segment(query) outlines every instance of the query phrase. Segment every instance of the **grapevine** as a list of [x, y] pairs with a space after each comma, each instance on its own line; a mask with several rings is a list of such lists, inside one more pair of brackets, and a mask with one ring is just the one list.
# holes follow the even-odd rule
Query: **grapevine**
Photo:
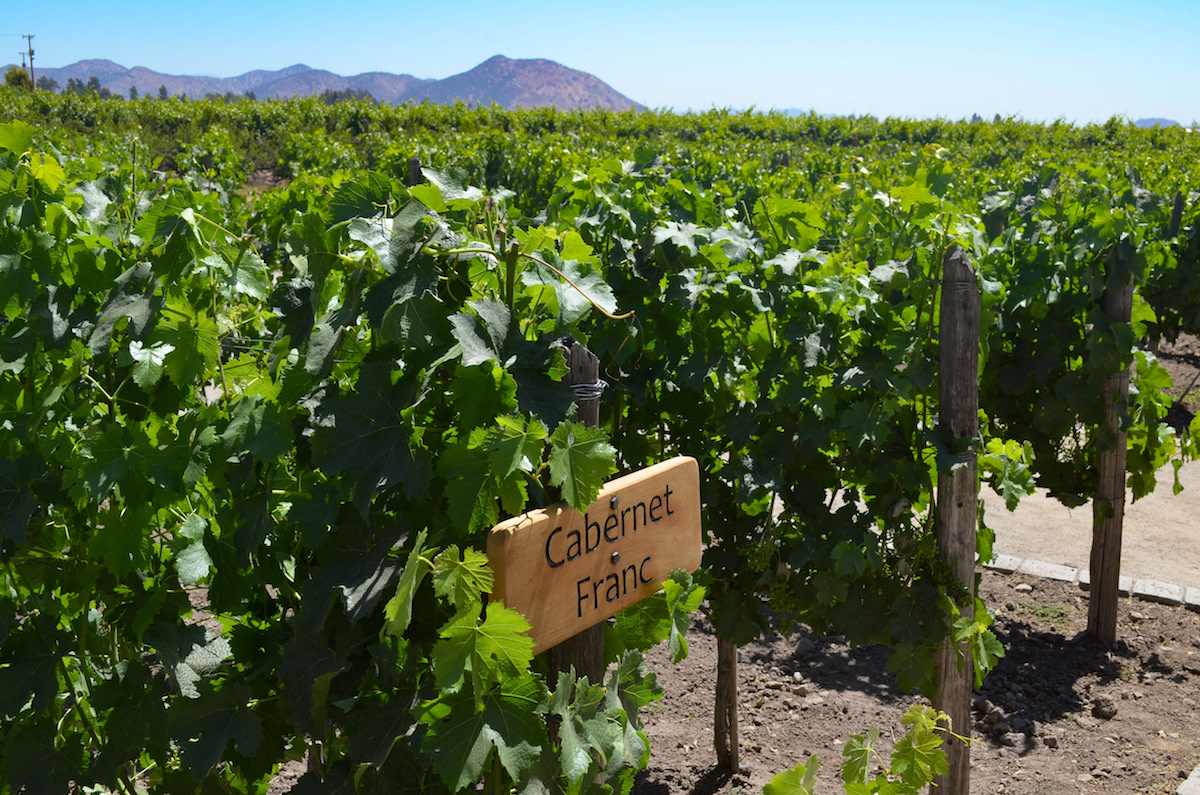
[[[938, 268], [949, 245], [964, 244], [977, 266], [983, 295], [981, 472], [1013, 503], [1039, 483], [1073, 505], [1089, 497], [1103, 372], [1137, 362], [1124, 416], [1133, 446], [1128, 473], [1136, 497], [1155, 488], [1154, 472], [1195, 445], [1166, 426], [1165, 374], [1153, 361], [1154, 339], [1196, 331], [1199, 312], [1185, 276], [1195, 257], [1196, 210], [1188, 205], [1198, 144], [1181, 131], [1092, 126], [787, 117], [773, 114], [568, 113], [359, 103], [118, 101], [2, 90], [0, 99], [0, 589], [0, 779], [10, 791], [64, 791], [72, 780], [119, 789], [262, 791], [280, 764], [322, 748], [308, 775], [335, 790], [405, 785], [421, 791], [629, 783], [649, 753], [637, 714], [659, 693], [638, 652], [661, 638], [682, 652], [686, 617], [705, 592], [717, 631], [739, 644], [798, 620], [862, 643], [888, 643], [902, 687], [930, 689], [932, 650], [949, 632], [972, 643], [981, 676], [998, 655], [985, 605], [965, 616], [946, 609], [956, 585], [938, 566], [932, 527], [936, 477], [949, 452], [935, 436]], [[636, 469], [679, 453], [701, 461], [706, 549], [702, 570], [614, 623], [607, 682], [547, 681], [516, 613], [489, 599], [482, 535], [499, 519], [565, 496], [583, 506], [604, 476], [556, 476], [551, 456], [586, 456], [589, 473]], [[578, 434], [557, 340], [568, 333], [597, 352], [608, 387], [600, 430]], [[1113, 328], [1099, 317], [1098, 298], [1113, 273], [1135, 280], [1134, 323]], [[244, 191], [246, 175], [265, 168], [286, 183], [255, 196]], [[414, 154], [425, 167], [423, 185], [405, 184]], [[580, 729], [555, 745], [546, 720]]]

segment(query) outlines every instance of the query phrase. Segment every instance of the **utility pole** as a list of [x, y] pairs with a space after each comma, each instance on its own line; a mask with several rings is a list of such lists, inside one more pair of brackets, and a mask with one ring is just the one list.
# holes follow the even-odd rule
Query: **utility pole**
[[29, 62], [28, 70], [31, 81], [36, 88], [36, 79], [34, 73], [33, 60], [34, 62], [34, 50], [32, 46], [32, 40], [36, 34], [23, 34], [23, 38], [26, 38]]

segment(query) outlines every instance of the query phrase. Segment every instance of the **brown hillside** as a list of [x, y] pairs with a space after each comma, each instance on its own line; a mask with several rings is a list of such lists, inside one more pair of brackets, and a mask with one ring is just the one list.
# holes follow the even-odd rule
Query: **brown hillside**
[[164, 74], [141, 66], [130, 69], [105, 59], [91, 59], [60, 68], [40, 68], [37, 73], [54, 79], [63, 88], [72, 77], [86, 83], [93, 75], [114, 94], [127, 95], [131, 86], [137, 86], [140, 93], [153, 96], [163, 85], [171, 95], [197, 98], [210, 94], [243, 94], [252, 91], [258, 98], [318, 95], [327, 90], [366, 90], [378, 101], [393, 103], [430, 101], [440, 103], [496, 104], [506, 108], [553, 106], [563, 109], [590, 108], [625, 110], [640, 106], [594, 76], [545, 59], [509, 59], [499, 54], [468, 71], [442, 80], [426, 80], [407, 74], [372, 72], [348, 77], [298, 64], [279, 70], [257, 70], [229, 78]]
[[553, 106], [564, 109], [599, 108], [619, 111], [635, 108], [637, 104], [594, 76], [545, 59], [526, 59], [516, 60], [497, 55], [469, 71], [430, 84], [418, 99], [426, 98], [438, 103], [464, 102], [470, 104], [495, 103], [505, 108], [523, 108], [543, 106]]

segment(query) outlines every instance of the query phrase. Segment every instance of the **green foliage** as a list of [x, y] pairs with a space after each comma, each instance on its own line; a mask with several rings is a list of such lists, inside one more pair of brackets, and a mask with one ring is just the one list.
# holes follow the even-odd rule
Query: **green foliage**
[[[615, 468], [606, 433], [568, 419], [571, 395], [547, 333], [583, 331], [591, 304], [544, 317], [538, 308], [556, 285], [498, 265], [498, 241], [474, 220], [497, 221], [482, 192], [441, 182], [443, 217], [410, 200], [401, 186], [381, 176], [341, 184], [329, 208], [253, 210], [220, 180], [238, 180], [236, 168], [198, 162], [231, 140], [214, 126], [180, 177], [156, 177], [137, 165], [39, 154], [35, 126], [0, 124], [5, 289], [0, 301], [0, 424], [2, 632], [5, 729], [0, 734], [2, 788], [54, 788], [67, 779], [132, 793], [135, 780], [174, 791], [256, 791], [308, 735], [328, 752], [323, 778], [380, 787], [393, 775], [460, 790], [482, 778], [560, 786], [543, 716], [551, 707], [524, 617], [488, 598], [493, 583], [479, 535], [497, 516], [541, 504], [556, 487], [577, 503], [592, 498]], [[625, 639], [605, 700], [553, 705], [562, 714], [585, 714], [576, 746], [603, 749], [606, 777], [628, 778], [647, 758], [635, 708], [660, 694], [638, 651], [686, 625], [673, 602], [669, 627]], [[517, 251], [552, 259], [556, 239], [541, 237]], [[703, 591], [688, 585], [673, 598], [694, 609]]]
[[[817, 772], [820, 766], [818, 758], [813, 754], [806, 762], [799, 763], [796, 767], [775, 775], [763, 788], [764, 795], [812, 795], [815, 791]], [[849, 746], [846, 751], [849, 758], [850, 752]]]
[[[326, 788], [584, 790], [598, 775], [620, 792], [648, 757], [637, 712], [661, 693], [638, 652], [664, 639], [679, 658], [688, 616], [706, 595], [717, 631], [741, 644], [797, 620], [843, 632], [852, 643], [889, 643], [902, 688], [932, 686], [932, 651], [950, 633], [970, 648], [979, 677], [1002, 655], [985, 610], [936, 561], [933, 484], [948, 455], [977, 447], [980, 471], [1011, 506], [1038, 484], [1072, 505], [1090, 496], [1095, 456], [1108, 442], [1102, 430], [1103, 376], [1135, 361], [1132, 390], [1116, 402], [1130, 439], [1129, 481], [1136, 498], [1155, 488], [1154, 471], [1196, 443], [1165, 426], [1167, 377], [1140, 340], [1200, 329], [1193, 272], [1199, 215], [1187, 206], [1200, 142], [1180, 131], [1104, 126], [981, 124], [743, 114], [576, 113], [319, 101], [105, 100], [80, 83], [64, 95], [0, 88], [0, 660], [0, 779], [12, 790], [64, 789], [68, 780], [116, 789], [255, 791], [310, 738], [323, 744], [325, 764], [310, 775]], [[608, 680], [542, 682], [519, 616], [489, 598], [482, 534], [499, 519], [560, 499], [585, 508], [607, 477], [677, 454], [694, 455], [702, 467], [704, 564], [694, 580], [682, 573], [607, 629]], [[945, 440], [936, 432], [938, 306], [942, 257], [956, 243], [973, 255], [983, 296], [980, 439]], [[598, 430], [577, 422], [560, 339], [568, 334], [598, 353], [607, 387]], [[1129, 278], [1138, 292], [1131, 324], [1109, 324], [1097, 309], [1104, 290]], [[266, 168], [293, 181], [260, 194], [243, 191], [247, 173]], [[934, 764], [919, 742], [892, 764], [898, 778]], [[556, 747], [543, 732], [547, 717], [565, 728]], [[990, 532], [981, 529], [977, 552], [991, 556]], [[407, 187], [414, 154], [424, 183]]]
[[33, 90], [34, 85], [29, 73], [26, 69], [14, 65], [9, 67], [4, 76], [4, 84], [9, 87], [22, 90]]
[[551, 483], [561, 488], [564, 500], [580, 511], [594, 501], [605, 479], [616, 470], [614, 461], [615, 451], [608, 443], [606, 435], [601, 430], [589, 428], [577, 422], [566, 422], [559, 425], [550, 438], [552, 449], [549, 460]]
[[[890, 760], [884, 759], [876, 748], [880, 731], [873, 726], [866, 735], [854, 735], [844, 748], [841, 770], [843, 790], [848, 795], [917, 795], [939, 775], [945, 775], [948, 770], [942, 735], [947, 733], [939, 725], [947, 716], [928, 707], [914, 705], [901, 718], [907, 732], [894, 745]], [[820, 761], [813, 755], [808, 761], [774, 776], [763, 790], [764, 795], [811, 795], [815, 794], [816, 776]]]

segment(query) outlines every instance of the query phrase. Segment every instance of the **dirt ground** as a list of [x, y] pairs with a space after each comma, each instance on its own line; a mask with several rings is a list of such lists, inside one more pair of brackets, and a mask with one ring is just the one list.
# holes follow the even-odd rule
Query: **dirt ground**
[[[1082, 632], [1087, 620], [1086, 593], [1074, 585], [985, 571], [981, 595], [997, 612], [994, 628], [1007, 653], [974, 699], [971, 758], [972, 792], [1053, 795], [1064, 793], [1173, 793], [1200, 760], [1200, 714], [1196, 710], [1200, 665], [1200, 615], [1182, 608], [1122, 599], [1117, 645], [1104, 649]], [[821, 761], [818, 792], [841, 793], [837, 777], [844, 744], [854, 735], [879, 726], [883, 753], [890, 753], [891, 739], [902, 734], [901, 715], [920, 698], [899, 691], [885, 667], [888, 652], [882, 648], [849, 649], [841, 637], [817, 637], [801, 626], [790, 639], [775, 636], [739, 650], [739, 713], [742, 771], [734, 775], [717, 771], [713, 752], [712, 719], [717, 640], [703, 620], [689, 634], [689, 657], [673, 670], [659, 649], [652, 650], [651, 661], [667, 694], [646, 719], [652, 760], [634, 790], [635, 795], [758, 792], [773, 775], [815, 754]]]

